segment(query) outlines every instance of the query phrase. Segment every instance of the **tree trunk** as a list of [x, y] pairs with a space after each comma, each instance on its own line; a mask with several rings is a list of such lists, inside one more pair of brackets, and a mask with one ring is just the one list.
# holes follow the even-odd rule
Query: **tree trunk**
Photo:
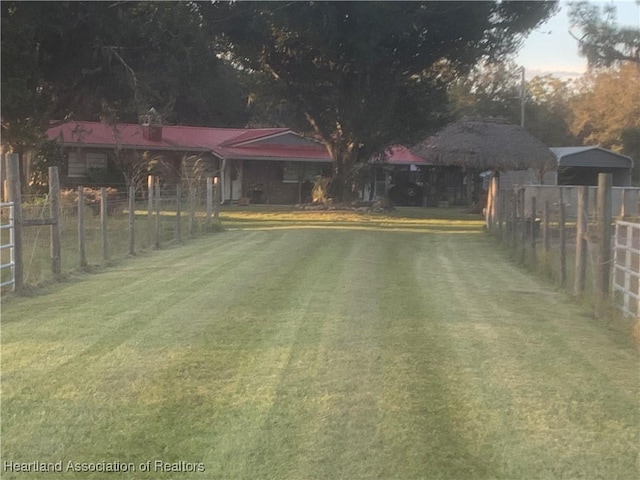
[[333, 158], [333, 174], [331, 191], [334, 198], [337, 203], [341, 203], [353, 201], [357, 195], [353, 188], [353, 170], [357, 157], [357, 151], [350, 145], [345, 145], [329, 150]]
[[331, 183], [331, 194], [337, 203], [340, 203], [348, 201], [348, 194], [349, 192], [347, 174], [345, 166], [340, 160], [334, 161], [333, 172], [333, 177]]
[[335, 202], [340, 203], [347, 202], [353, 200], [355, 196], [353, 186], [353, 169], [356, 163], [359, 152], [358, 143], [352, 139], [346, 138], [340, 128], [330, 131], [323, 130], [319, 125], [314, 116], [307, 112], [306, 115], [308, 121], [322, 140], [332, 160], [332, 167], [333, 173], [330, 186], [330, 192]]

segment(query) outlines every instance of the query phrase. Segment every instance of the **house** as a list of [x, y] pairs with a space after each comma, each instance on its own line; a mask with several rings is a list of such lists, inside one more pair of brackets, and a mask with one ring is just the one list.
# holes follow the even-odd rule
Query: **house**
[[46, 132], [49, 139], [57, 141], [63, 148], [67, 157], [67, 166], [61, 173], [61, 183], [68, 187], [115, 182], [122, 183], [122, 174], [118, 170], [119, 165], [142, 155], [162, 159], [164, 165], [173, 166], [173, 175], [164, 175], [164, 181], [175, 181], [179, 178], [182, 160], [199, 158], [207, 173], [221, 177], [222, 201], [231, 202], [247, 196], [260, 203], [294, 203], [304, 201], [304, 186], [314, 181], [316, 175], [327, 175], [330, 171], [330, 157], [323, 145], [303, 137], [286, 128], [219, 128], [163, 125], [156, 123], [110, 125], [98, 122], [72, 121], [51, 126]]
[[[164, 167], [163, 181], [174, 182], [180, 177], [183, 160], [188, 160], [191, 166], [196, 159], [204, 173], [220, 177], [222, 198], [227, 203], [249, 198], [252, 203], [287, 204], [309, 202], [313, 182], [320, 176], [331, 176], [331, 159], [324, 145], [304, 137], [287, 128], [221, 128], [165, 125], [148, 117], [142, 124], [111, 124], [83, 121], [70, 121], [52, 125], [46, 132], [48, 138], [57, 142], [63, 147], [68, 162], [61, 172], [61, 185], [68, 187], [114, 184], [122, 184], [122, 170], [130, 163], [145, 155], [149, 158], [161, 159]], [[423, 164], [427, 161], [412, 154], [403, 146], [393, 146], [386, 161], [401, 171], [415, 169], [415, 164]], [[371, 190], [368, 194], [382, 195], [385, 190]], [[382, 176], [383, 185], [389, 186]]]

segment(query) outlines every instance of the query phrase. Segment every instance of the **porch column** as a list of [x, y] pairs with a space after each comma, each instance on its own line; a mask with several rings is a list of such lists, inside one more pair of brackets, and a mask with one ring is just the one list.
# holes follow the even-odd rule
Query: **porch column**
[[473, 196], [474, 182], [474, 178], [473, 171], [467, 168], [465, 176], [466, 182], [466, 201], [468, 205], [473, 205]]
[[227, 161], [224, 157], [221, 161], [218, 187], [220, 191], [220, 203], [224, 205], [226, 198], [226, 192], [227, 170]]
[[387, 196], [389, 191], [391, 180], [389, 172], [387, 169], [384, 170], [385, 174], [384, 178], [385, 182], [385, 188], [384, 195]]

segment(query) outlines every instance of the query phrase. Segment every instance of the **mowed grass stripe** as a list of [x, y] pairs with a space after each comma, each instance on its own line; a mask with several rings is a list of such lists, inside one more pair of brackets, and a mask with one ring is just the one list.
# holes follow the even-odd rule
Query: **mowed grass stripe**
[[[207, 474], [164, 474], [162, 478], [519, 478], [637, 478], [638, 409], [637, 352], [618, 333], [585, 316], [577, 306], [510, 263], [489, 239], [471, 227], [472, 234], [424, 234], [408, 232], [299, 229], [230, 232], [132, 261], [124, 267], [55, 289], [51, 295], [10, 301], [4, 306], [2, 334], [3, 359], [2, 458], [15, 461], [71, 459], [75, 461], [116, 460], [138, 462], [156, 458], [168, 461], [203, 461]], [[108, 478], [98, 474], [84, 475], [75, 478]]]
[[[485, 437], [484, 447], [491, 447], [499, 472], [508, 471], [512, 476], [520, 478], [530, 475], [533, 469], [540, 478], [609, 476], [623, 463], [637, 471], [637, 449], [628, 447], [638, 441], [638, 399], [639, 387], [637, 352], [632, 349], [620, 349], [621, 336], [612, 332], [571, 303], [565, 295], [544, 286], [512, 265], [507, 265], [499, 278], [486, 269], [502, 260], [490, 242], [480, 252], [475, 241], [474, 248], [460, 248], [448, 243], [441, 244], [439, 260], [448, 279], [451, 300], [443, 307], [451, 316], [447, 325], [454, 353], [463, 372], [447, 366], [453, 385], [462, 385], [473, 394], [466, 396], [475, 402], [484, 401], [478, 408], [466, 408], [466, 412], [481, 412], [494, 420], [485, 422], [486, 428], [473, 430], [475, 434], [482, 433]], [[606, 445], [599, 442], [603, 429], [617, 432]], [[475, 260], [480, 253], [487, 263]], [[474, 445], [483, 446], [476, 437]]]
[[[61, 288], [52, 306], [49, 296], [36, 297], [23, 304], [14, 315], [3, 315], [4, 354], [6, 359], [10, 354], [12, 329], [7, 325], [15, 319], [27, 320], [31, 333], [23, 340], [41, 345], [58, 345], [65, 347], [69, 341], [73, 342], [73, 356], [59, 355], [45, 348], [45, 358], [34, 357], [22, 358], [19, 367], [24, 370], [27, 361], [37, 370], [46, 365], [45, 376], [53, 373], [46, 357], [71, 363], [69, 369], [74, 370], [73, 359], [84, 361], [81, 357], [112, 350], [120, 343], [152, 343], [157, 336], [170, 341], [180, 341], [182, 336], [193, 334], [194, 322], [185, 317], [194, 305], [202, 306], [205, 299], [210, 299], [208, 293], [209, 285], [222, 282], [226, 271], [239, 267], [249, 259], [243, 252], [244, 243], [238, 243], [236, 255], [228, 255], [235, 247], [221, 246], [212, 249], [209, 244], [199, 244], [189, 255], [178, 249], [160, 253], [152, 267], [143, 258], [124, 268], [101, 275], [99, 283], [83, 282], [71, 288]], [[3, 364], [3, 375], [10, 373], [10, 361]], [[246, 243], [253, 249], [262, 246], [250, 240]], [[223, 295], [218, 300], [222, 305], [230, 295]], [[170, 258], [171, 264], [163, 266], [163, 257]], [[205, 261], [210, 263], [209, 268], [202, 268]], [[192, 328], [183, 328], [185, 321]], [[12, 307], [5, 304], [5, 311]], [[192, 298], [193, 294], [204, 298]], [[73, 304], [78, 308], [69, 308]]]
[[[15, 348], [17, 356], [24, 352], [20, 343], [11, 341], [11, 324], [14, 317], [5, 310], [3, 318], [10, 325], [3, 328], [4, 357], [3, 374], [5, 394], [9, 385], [14, 385], [26, 392], [22, 400], [48, 398], [87, 399], [115, 408], [130, 395], [119, 396], [132, 385], [145, 402], [155, 394], [156, 403], [188, 393], [181, 388], [179, 377], [174, 385], [160, 384], [160, 392], [146, 386], [154, 373], [175, 367], [181, 373], [180, 359], [188, 349], [179, 348], [197, 341], [205, 324], [208, 329], [218, 315], [221, 319], [235, 296], [252, 283], [268, 285], [267, 273], [274, 267], [271, 255], [293, 262], [291, 245], [269, 242], [270, 248], [262, 253], [261, 262], [242, 267], [251, 257], [245, 256], [244, 243], [237, 243], [238, 251], [221, 271], [214, 272], [222, 259], [209, 256], [209, 247], [202, 246], [192, 253], [192, 261], [185, 265], [179, 250], [159, 253], [175, 264], [154, 269], [143, 267], [144, 282], [137, 291], [132, 291], [129, 284], [120, 281], [120, 272], [110, 272], [100, 277], [105, 282], [100, 286], [113, 292], [100, 315], [90, 303], [91, 282], [79, 284], [66, 293], [60, 301], [68, 307], [74, 294], [81, 298], [77, 309], [68, 309], [68, 314], [52, 318], [46, 310], [33, 310], [27, 305], [15, 315], [29, 321], [23, 325], [34, 327], [25, 335], [30, 343], [53, 343], [66, 351], [74, 351], [73, 355], [65, 359], [63, 365], [54, 369], [45, 367], [50, 358], [56, 358], [56, 349], [49, 349], [35, 366], [35, 375], [22, 375], [11, 382], [11, 353]], [[73, 338], [68, 320], [91, 332], [92, 336], [83, 335], [75, 341], [76, 350], [67, 346], [67, 339]], [[110, 310], [126, 304], [141, 315], [119, 318]], [[53, 342], [47, 338], [51, 322], [62, 322], [64, 332]], [[44, 451], [55, 452], [65, 447], [51, 434], [38, 440], [51, 443]], [[124, 269], [124, 277], [139, 268], [140, 263]], [[65, 418], [65, 411], [54, 414], [53, 422], [59, 421]], [[253, 244], [252, 251], [260, 251], [261, 242], [256, 244], [250, 237], [248, 244]], [[215, 310], [207, 310], [213, 297], [217, 306]], [[253, 332], [246, 332], [246, 338], [238, 338], [237, 344], [248, 339]], [[36, 416], [29, 419], [37, 424], [43, 420]], [[153, 347], [150, 359], [145, 354], [148, 347]], [[158, 258], [155, 266], [162, 265], [165, 259]], [[117, 426], [107, 418], [108, 428]], [[93, 358], [86, 358], [86, 352], [94, 352]], [[4, 434], [12, 436], [5, 423]], [[119, 348], [125, 337], [127, 346]], [[234, 245], [225, 247], [227, 251], [235, 249]], [[116, 375], [123, 381], [113, 382]], [[68, 424], [73, 425], [76, 421], [70, 418]], [[201, 273], [194, 277], [194, 269]], [[241, 276], [228, 275], [229, 271]], [[25, 374], [23, 365], [19, 373]], [[23, 432], [22, 425], [15, 425]], [[84, 425], [90, 429], [96, 425]], [[96, 411], [98, 416], [105, 412]]]

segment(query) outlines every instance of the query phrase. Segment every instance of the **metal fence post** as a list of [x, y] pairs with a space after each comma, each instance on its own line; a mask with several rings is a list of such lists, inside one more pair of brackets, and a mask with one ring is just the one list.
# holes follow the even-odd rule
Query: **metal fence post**
[[22, 219], [22, 205], [20, 175], [20, 163], [18, 154], [9, 154], [6, 159], [7, 161], [7, 190], [9, 201], [13, 203], [14, 233], [14, 243], [15, 247], [14, 252], [14, 282], [14, 290], [19, 293], [22, 289], [24, 284], [23, 246]]

